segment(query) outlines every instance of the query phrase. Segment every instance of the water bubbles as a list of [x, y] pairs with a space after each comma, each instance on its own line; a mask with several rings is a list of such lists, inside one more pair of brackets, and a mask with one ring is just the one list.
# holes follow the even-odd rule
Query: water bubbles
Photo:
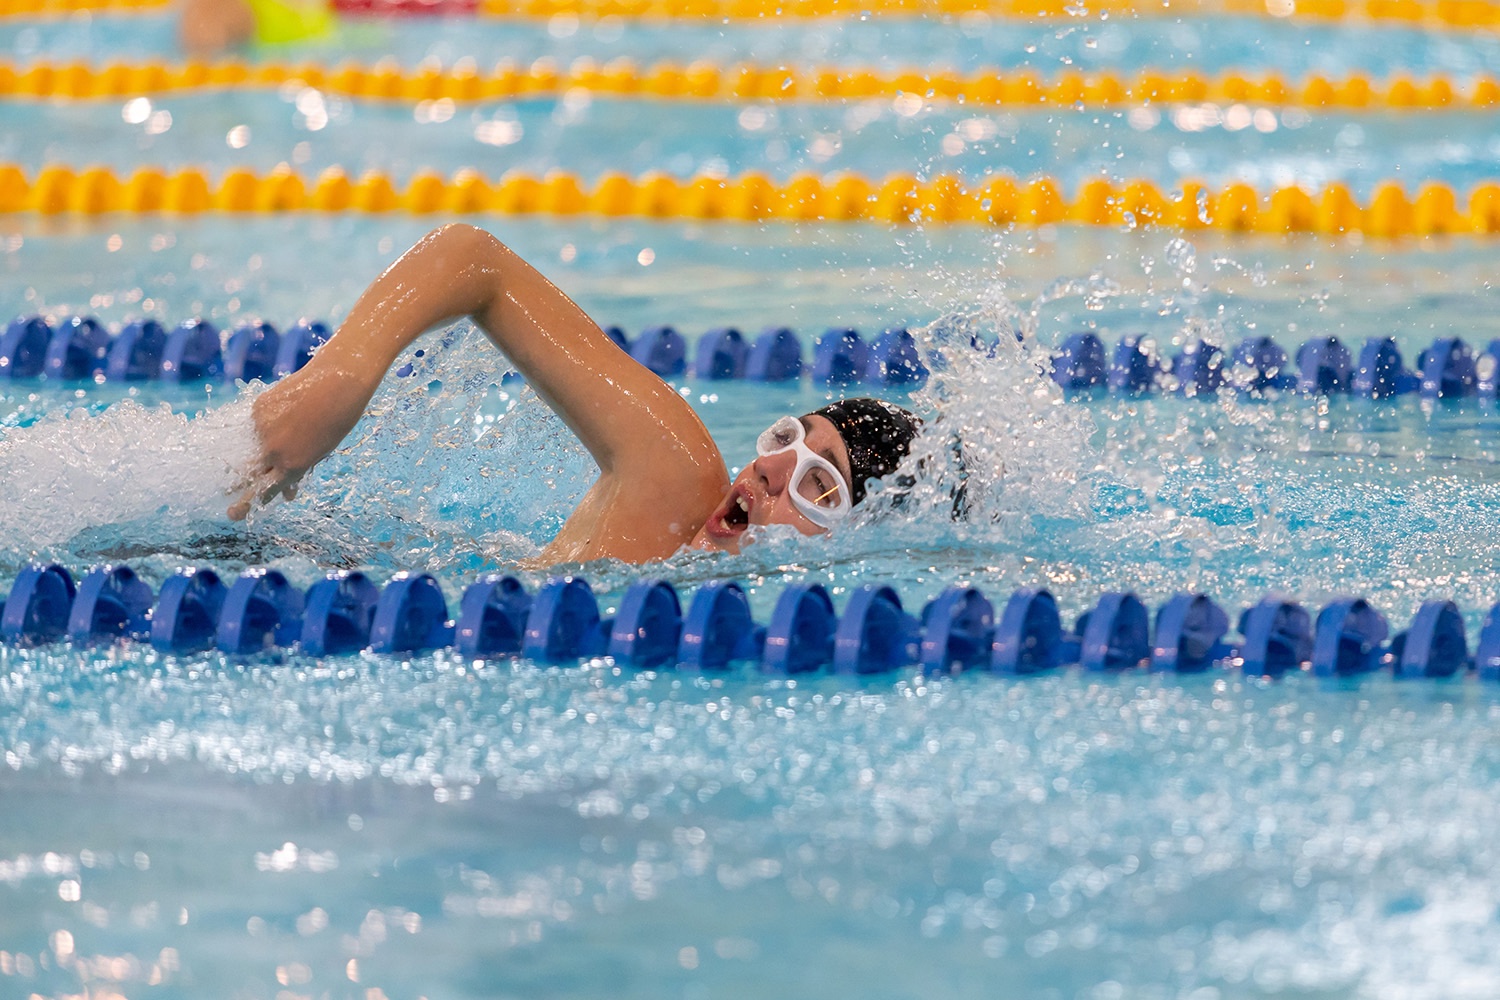
[[122, 120], [128, 124], [140, 125], [146, 123], [150, 117], [153, 109], [151, 99], [144, 97], [137, 97], [126, 102], [122, 107], [121, 116]]
[[921, 112], [925, 106], [925, 99], [920, 95], [909, 92], [902, 92], [892, 99], [891, 106], [894, 112], [902, 118], [912, 118]]
[[224, 520], [229, 491], [252, 449], [251, 392], [235, 403], [193, 418], [173, 412], [166, 404], [150, 409], [127, 399], [97, 413], [82, 408], [50, 416], [28, 427], [9, 430], [0, 441], [0, 462], [8, 471], [0, 485], [0, 535], [5, 541], [0, 560], [20, 560], [86, 536], [106, 537], [113, 532], [121, 543], [172, 546], [198, 523]]
[[[902, 471], [911, 481], [894, 489], [886, 482], [855, 516], [864, 519], [879, 518], [903, 539], [914, 530], [933, 533], [933, 515], [954, 522], [956, 531], [973, 530], [989, 535], [998, 524], [1023, 534], [1035, 516], [1077, 516], [1086, 510], [1088, 491], [1084, 485], [1092, 426], [1085, 413], [1056, 406], [1057, 389], [1042, 379], [1015, 332], [1026, 329], [1030, 322], [1012, 302], [997, 294], [985, 306], [945, 317], [915, 335], [923, 346], [933, 372], [929, 385], [912, 401], [920, 413], [932, 414]], [[888, 514], [901, 510], [899, 526]]]
[[741, 110], [737, 118], [738, 123], [741, 129], [748, 132], [756, 132], [768, 128], [773, 122], [772, 114], [767, 108], [756, 105], [750, 105]]
[[445, 123], [453, 118], [457, 109], [456, 103], [450, 98], [441, 98], [434, 100], [425, 100], [417, 102], [413, 109], [413, 119], [416, 124], [440, 124]]
[[1033, 301], [1030, 311], [1033, 320], [1039, 315], [1042, 307], [1050, 303], [1076, 297], [1081, 299], [1086, 310], [1095, 311], [1102, 309], [1105, 301], [1119, 296], [1123, 290], [1121, 284], [1098, 270], [1083, 278], [1069, 278], [1059, 279], [1049, 284]]
[[331, 119], [336, 102], [326, 98], [323, 92], [311, 87], [305, 87], [297, 95], [294, 101], [294, 106], [297, 114], [294, 119], [295, 124], [309, 131], [319, 131], [327, 127]]
[[1335, 137], [1334, 142], [1335, 147], [1342, 150], [1354, 149], [1364, 145], [1366, 135], [1364, 127], [1357, 123], [1351, 122], [1341, 127]]
[[1084, 297], [1084, 308], [1089, 311], [1103, 311], [1108, 300], [1118, 297], [1121, 293], [1121, 287], [1118, 282], [1107, 278], [1101, 273], [1096, 272], [1088, 277], [1087, 290]]
[[1174, 237], [1167, 242], [1164, 248], [1164, 259], [1179, 275], [1186, 276], [1193, 274], [1197, 268], [1197, 254], [1195, 246], [1184, 238]]
[[506, 146], [519, 142], [524, 135], [524, 128], [521, 122], [516, 119], [514, 111], [507, 109], [502, 109], [495, 112], [493, 116], [476, 124], [473, 131], [474, 139], [483, 144], [494, 146]]

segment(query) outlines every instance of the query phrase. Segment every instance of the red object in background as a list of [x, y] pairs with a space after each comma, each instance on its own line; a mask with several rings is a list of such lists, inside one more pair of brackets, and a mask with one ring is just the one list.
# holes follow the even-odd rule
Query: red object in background
[[473, 16], [478, 10], [478, 0], [331, 0], [331, 7], [340, 14], [366, 16]]

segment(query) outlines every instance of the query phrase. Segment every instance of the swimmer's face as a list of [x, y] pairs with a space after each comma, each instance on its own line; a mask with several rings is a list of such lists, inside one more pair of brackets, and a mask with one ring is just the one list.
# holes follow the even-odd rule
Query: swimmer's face
[[[693, 547], [738, 552], [745, 532], [752, 525], [787, 524], [807, 535], [822, 534], [826, 529], [809, 520], [792, 500], [792, 477], [798, 463], [799, 453], [791, 448], [767, 455], [759, 455], [740, 472], [728, 491], [693, 540]], [[829, 461], [847, 485], [851, 476], [848, 452], [841, 435], [827, 418], [815, 413], [800, 418], [804, 431], [803, 443], [813, 452]]]

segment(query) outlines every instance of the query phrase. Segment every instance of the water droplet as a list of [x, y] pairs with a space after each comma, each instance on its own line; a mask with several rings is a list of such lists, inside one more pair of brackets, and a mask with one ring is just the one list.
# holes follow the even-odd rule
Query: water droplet
[[1180, 274], [1186, 276], [1195, 272], [1197, 266], [1196, 247], [1190, 242], [1179, 237], [1168, 241], [1165, 248], [1164, 256], [1168, 264]]

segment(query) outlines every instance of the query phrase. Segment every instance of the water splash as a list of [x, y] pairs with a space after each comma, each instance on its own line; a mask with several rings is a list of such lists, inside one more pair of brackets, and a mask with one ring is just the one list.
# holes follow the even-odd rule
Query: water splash
[[318, 562], [357, 565], [420, 566], [435, 572], [465, 572], [526, 559], [554, 535], [597, 475], [591, 457], [558, 417], [530, 389], [506, 380], [506, 361], [469, 322], [450, 327], [436, 342], [426, 342], [385, 378], [363, 419], [335, 452], [308, 477], [296, 504], [275, 504], [252, 517], [251, 530], [287, 548], [316, 551]]
[[911, 401], [927, 422], [900, 474], [876, 488], [859, 517], [861, 524], [905, 509], [906, 521], [930, 530], [934, 514], [957, 525], [959, 538], [1012, 539], [1032, 533], [1039, 519], [1090, 519], [1097, 461], [1090, 441], [1095, 427], [1086, 409], [1068, 403], [1057, 386], [1041, 374], [1046, 361], [1022, 340], [1032, 318], [997, 291], [966, 312], [950, 314], [914, 333], [934, 373], [927, 384]]
[[193, 416], [173, 411], [166, 402], [151, 408], [127, 399], [96, 413], [84, 408], [49, 415], [32, 424], [5, 430], [0, 442], [0, 550], [0, 565], [8, 570], [30, 558], [66, 558], [69, 553], [144, 550], [174, 547], [180, 540], [226, 524], [226, 497], [254, 447], [249, 408], [255, 394], [252, 390], [227, 405]]
[[[1484, 517], [1500, 507], [1500, 454], [1491, 444], [1492, 408], [1372, 406], [1294, 396], [1282, 399], [1080, 398], [1065, 395], [1048, 379], [1037, 297], [1012, 292], [991, 277], [938, 320], [914, 332], [934, 374], [908, 402], [928, 420], [913, 457], [835, 532], [813, 539], [789, 529], [761, 531], [740, 556], [680, 552], [654, 568], [604, 561], [581, 568], [604, 594], [617, 593], [643, 573], [659, 572], [685, 587], [713, 578], [744, 579], [762, 617], [786, 582], [822, 582], [837, 596], [865, 582], [890, 583], [911, 599], [963, 581], [1000, 595], [1017, 586], [1051, 586], [1072, 617], [1106, 590], [1133, 590], [1153, 602], [1181, 590], [1205, 590], [1227, 605], [1251, 603], [1271, 589], [1319, 602], [1334, 588], [1365, 594], [1400, 619], [1423, 597], [1446, 596], [1480, 612], [1498, 597]], [[243, 527], [224, 517], [225, 492], [252, 447], [248, 395], [193, 418], [128, 400], [98, 412], [50, 413], [0, 436], [0, 580], [34, 555], [79, 568], [97, 560], [128, 560], [150, 578], [198, 560], [232, 573], [238, 565], [272, 564], [305, 586], [329, 567], [430, 570], [454, 585], [478, 570], [514, 567], [552, 537], [592, 482], [596, 471], [587, 451], [539, 398], [505, 378], [504, 361], [469, 324], [460, 324], [410, 354], [410, 366], [389, 376], [350, 439], [305, 479], [299, 500], [258, 510]], [[814, 395], [801, 387], [726, 387], [724, 403], [702, 396], [709, 423], [729, 423], [729, 412], [807, 403]], [[714, 427], [734, 454], [733, 427]], [[1202, 314], [1173, 320], [1179, 333]]]

